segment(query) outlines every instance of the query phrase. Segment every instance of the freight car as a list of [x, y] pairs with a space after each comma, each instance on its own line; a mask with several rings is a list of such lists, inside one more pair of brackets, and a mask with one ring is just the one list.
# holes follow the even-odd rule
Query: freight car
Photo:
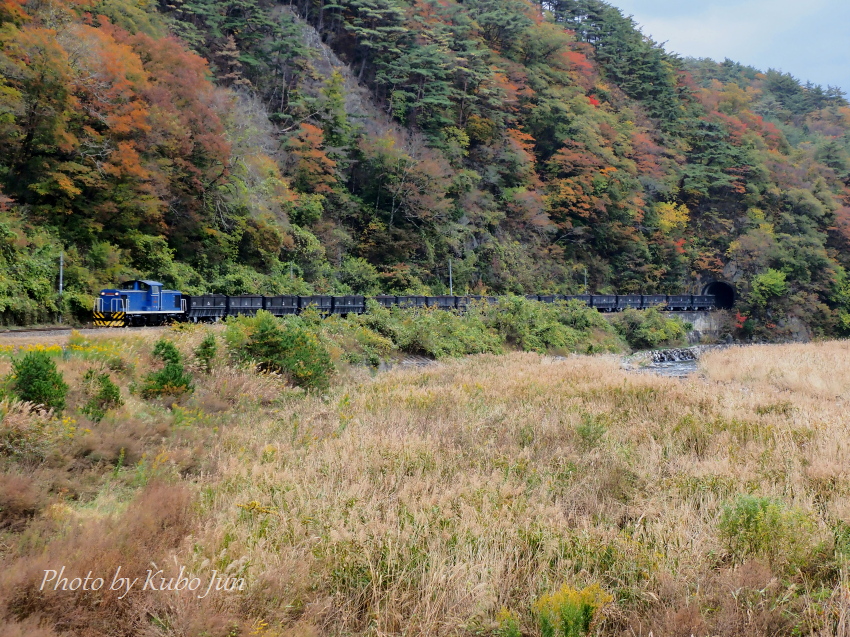
[[[96, 326], [111, 327], [158, 325], [171, 321], [214, 322], [230, 316], [245, 315], [252, 316], [262, 309], [276, 316], [294, 315], [311, 306], [324, 315], [362, 314], [366, 311], [367, 297], [357, 295], [339, 296], [322, 295], [302, 296], [281, 295], [277, 296], [247, 295], [230, 296], [221, 294], [185, 295], [178, 291], [165, 289], [164, 284], [155, 281], [139, 280], [125, 283], [119, 288], [102, 290], [94, 305], [94, 321]], [[716, 299], [711, 295], [587, 295], [571, 296], [549, 294], [545, 295], [526, 295], [528, 299], [546, 303], [578, 301], [602, 312], [615, 312], [627, 309], [647, 309], [651, 307], [683, 311], [689, 310], [706, 311], [715, 309]], [[433, 308], [445, 310], [465, 311], [471, 302], [496, 303], [499, 298], [491, 296], [399, 296], [381, 295], [372, 299], [383, 307]]]

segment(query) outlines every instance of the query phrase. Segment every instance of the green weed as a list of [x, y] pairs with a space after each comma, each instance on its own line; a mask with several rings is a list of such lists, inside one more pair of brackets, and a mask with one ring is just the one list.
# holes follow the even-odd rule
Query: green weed
[[794, 565], [803, 559], [810, 548], [808, 538], [811, 538], [814, 530], [812, 522], [804, 512], [788, 508], [782, 503], [769, 498], [750, 495], [739, 495], [734, 501], [723, 507], [719, 528], [720, 536], [724, 541], [729, 552], [736, 560], [741, 561], [750, 556], [764, 556], [772, 566]]
[[208, 333], [195, 350], [194, 355], [200, 367], [204, 373], [208, 374], [212, 371], [213, 362], [217, 354], [217, 342], [214, 334]]
[[565, 584], [561, 589], [554, 593], [544, 595], [534, 604], [533, 609], [537, 619], [542, 637], [583, 637], [589, 635], [591, 628], [600, 608], [614, 599], [606, 593], [597, 585], [593, 585], [580, 591]]
[[580, 424], [576, 426], [576, 431], [584, 448], [589, 449], [596, 447], [599, 443], [607, 430], [604, 417], [584, 412], [581, 416], [582, 420]]
[[518, 614], [503, 607], [497, 615], [498, 628], [496, 630], [497, 637], [522, 637], [522, 633], [520, 627]]
[[87, 403], [82, 407], [81, 412], [96, 422], [101, 421], [109, 410], [123, 405], [119, 387], [113, 383], [108, 373], [97, 373], [92, 368], [85, 373], [83, 380], [83, 385], [86, 392], [90, 397]]

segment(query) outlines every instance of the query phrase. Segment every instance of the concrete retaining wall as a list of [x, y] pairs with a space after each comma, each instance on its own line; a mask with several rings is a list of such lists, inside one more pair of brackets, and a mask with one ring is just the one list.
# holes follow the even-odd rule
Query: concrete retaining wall
[[683, 322], [692, 324], [693, 328], [688, 335], [688, 339], [690, 343], [713, 342], [721, 340], [727, 335], [723, 333], [726, 317], [725, 313], [721, 312], [700, 312], [691, 311], [687, 312], [673, 312], [669, 313], [679, 317]]
[[[665, 315], [672, 315], [677, 317], [685, 323], [689, 323], [693, 326], [688, 335], [688, 341], [692, 344], [699, 344], [705, 342], [713, 343], [723, 341], [727, 335], [724, 326], [726, 322], [726, 313], [722, 311], [707, 312], [702, 311], [664, 312]], [[616, 317], [616, 312], [602, 315], [610, 319]]]

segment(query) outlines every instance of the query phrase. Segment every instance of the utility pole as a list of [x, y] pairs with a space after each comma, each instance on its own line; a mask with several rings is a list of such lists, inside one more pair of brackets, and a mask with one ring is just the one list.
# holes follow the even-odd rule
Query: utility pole
[[452, 265], [452, 261], [453, 260], [449, 259], [449, 274], [450, 292], [450, 296], [454, 296], [453, 293], [453, 282]]
[[587, 295], [588, 291], [588, 287], [587, 278], [588, 274], [587, 273], [587, 269], [585, 266], [584, 271], [584, 294]]
[[59, 300], [60, 304], [59, 311], [59, 323], [63, 322], [62, 321], [61, 304], [63, 294], [64, 282], [64, 250], [60, 251], [59, 272]]
[[291, 281], [294, 280], [293, 269], [293, 264], [294, 263], [290, 262], [290, 279]]

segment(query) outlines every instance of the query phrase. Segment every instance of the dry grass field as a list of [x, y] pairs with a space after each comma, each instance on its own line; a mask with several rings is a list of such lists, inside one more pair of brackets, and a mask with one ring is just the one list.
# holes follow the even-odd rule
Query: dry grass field
[[[143, 400], [128, 390], [148, 368], [154, 335], [92, 341], [77, 354], [56, 359], [72, 391], [64, 420], [4, 402], [0, 435], [33, 443], [0, 457], [0, 636], [181, 636], [545, 636], [540, 600], [560, 590], [602, 590], [589, 634], [658, 637], [850, 636], [850, 342], [741, 348], [709, 353], [701, 362], [701, 373], [685, 381], [623, 371], [617, 356], [554, 358], [534, 354], [482, 355], [430, 366], [372, 374], [361, 368], [346, 368], [323, 396], [286, 388], [279, 378], [229, 367], [220, 355], [210, 375], [195, 370], [195, 392], [175, 405]], [[126, 404], [97, 424], [77, 415], [79, 378], [91, 367], [111, 370]], [[92, 573], [108, 580], [99, 591], [39, 590], [46, 572], [64, 567], [72, 575]], [[168, 579], [182, 568], [203, 581], [202, 591], [141, 590], [149, 569]], [[213, 590], [201, 599], [212, 573], [244, 580], [244, 590]], [[117, 567], [140, 582], [128, 593], [108, 590]], [[202, 331], [182, 331], [172, 337], [187, 356], [200, 340]]]

